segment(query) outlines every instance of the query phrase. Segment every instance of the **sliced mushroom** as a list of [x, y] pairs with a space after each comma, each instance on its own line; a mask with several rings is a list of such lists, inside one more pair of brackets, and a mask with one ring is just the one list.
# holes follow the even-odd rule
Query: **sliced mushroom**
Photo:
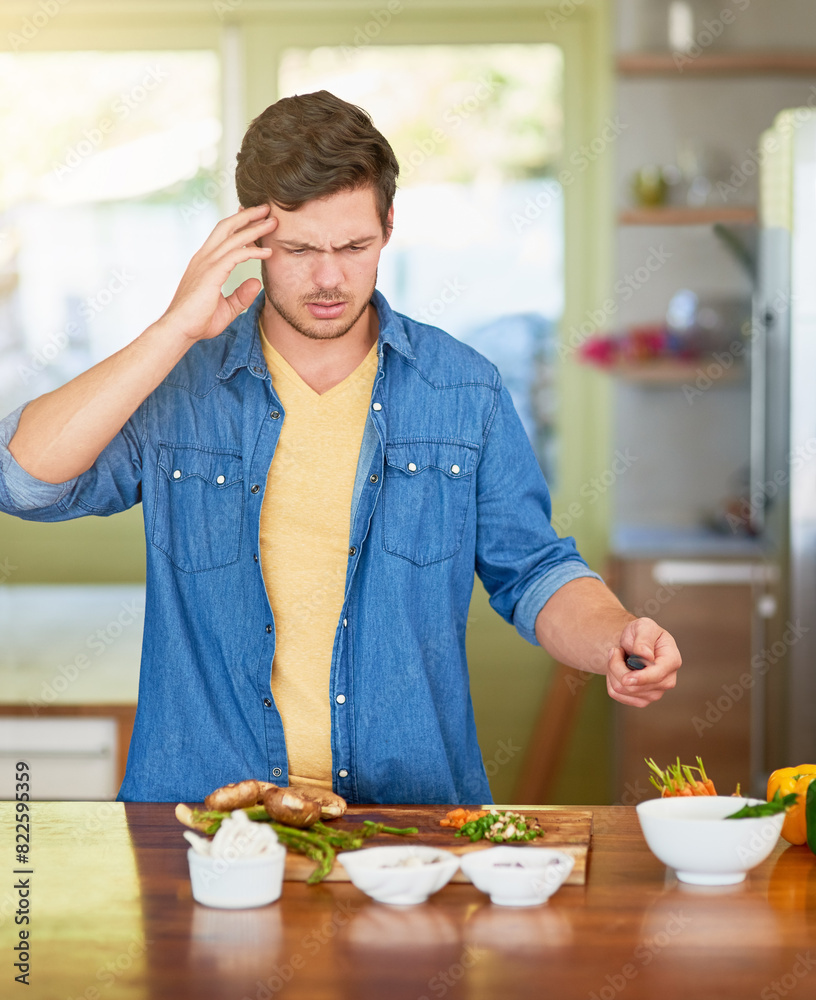
[[204, 803], [206, 809], [225, 812], [248, 807], [256, 804], [259, 800], [260, 790], [258, 781], [254, 779], [248, 779], [243, 781], [226, 785], [217, 789], [205, 798]]
[[305, 796], [290, 788], [281, 788], [273, 785], [263, 792], [263, 804], [267, 812], [272, 819], [285, 824], [297, 827], [307, 827], [318, 821], [321, 817], [321, 804], [310, 795]]
[[321, 808], [321, 819], [334, 819], [344, 815], [347, 809], [347, 803], [345, 799], [331, 791], [309, 786], [291, 785], [289, 789], [305, 798], [311, 798], [318, 802]]

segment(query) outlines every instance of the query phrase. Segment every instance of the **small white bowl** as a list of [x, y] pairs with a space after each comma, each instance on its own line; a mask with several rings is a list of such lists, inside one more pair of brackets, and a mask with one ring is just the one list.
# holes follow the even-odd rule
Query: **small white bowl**
[[190, 848], [187, 852], [193, 896], [195, 900], [207, 906], [232, 909], [250, 908], [267, 905], [281, 897], [286, 851], [280, 844], [256, 857], [230, 859], [203, 855]]
[[389, 845], [362, 849], [338, 854], [337, 859], [344, 867], [354, 885], [377, 901], [394, 905], [411, 905], [421, 903], [448, 883], [459, 868], [459, 858], [450, 852], [424, 845]]
[[548, 848], [499, 846], [469, 853], [460, 858], [460, 865], [463, 872], [478, 889], [489, 894], [493, 903], [505, 906], [533, 906], [542, 904], [562, 885], [572, 871], [575, 859], [567, 853]]
[[745, 805], [754, 805], [764, 800], [724, 796], [695, 796], [652, 799], [639, 803], [636, 808], [643, 835], [651, 851], [665, 864], [674, 869], [680, 881], [697, 885], [732, 885], [743, 881], [748, 871], [767, 859], [777, 842], [784, 820], [784, 813], [759, 818], [725, 819]]

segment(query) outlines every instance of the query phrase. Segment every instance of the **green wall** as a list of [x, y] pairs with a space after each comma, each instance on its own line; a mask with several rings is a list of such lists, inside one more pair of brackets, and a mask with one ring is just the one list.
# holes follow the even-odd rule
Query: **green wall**
[[[505, 803], [516, 801], [514, 792], [525, 757], [525, 749], [552, 677], [552, 661], [541, 649], [528, 643], [489, 606], [487, 593], [477, 581], [469, 614], [467, 647], [473, 699], [480, 744], [495, 801]], [[551, 802], [564, 804], [605, 803], [608, 799], [609, 770], [604, 749], [610, 741], [610, 716], [605, 684], [600, 677], [592, 680], [582, 692], [582, 704], [574, 732], [565, 753], [564, 763], [550, 796]]]
[[112, 517], [84, 517], [73, 521], [49, 524], [24, 521], [0, 513], [0, 565], [7, 558], [7, 584], [53, 583], [62, 584], [118, 583], [141, 582], [145, 577], [145, 565], [143, 525], [140, 506]]

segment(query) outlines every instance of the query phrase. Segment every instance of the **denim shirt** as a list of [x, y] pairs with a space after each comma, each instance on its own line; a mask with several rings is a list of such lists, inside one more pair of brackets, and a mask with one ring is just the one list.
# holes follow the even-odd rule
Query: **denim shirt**
[[[533, 644], [535, 617], [554, 591], [573, 578], [593, 576], [570, 539], [559, 539], [551, 526], [549, 493], [528, 439], [495, 367], [469, 347], [439, 330], [393, 312], [378, 291], [372, 299], [379, 316], [378, 364], [353, 497], [344, 603], [337, 623], [330, 674], [331, 740], [335, 790], [351, 802], [486, 803], [491, 796], [477, 741], [465, 653], [465, 629], [476, 570], [496, 611]], [[0, 423], [0, 510], [45, 523], [91, 514], [106, 516], [142, 502], [147, 554], [145, 626], [136, 719], [120, 800], [198, 801], [218, 786], [250, 777], [288, 784], [287, 753], [282, 722], [269, 690], [276, 636], [259, 560], [259, 519], [267, 475], [286, 414], [268, 375], [257, 333], [264, 293], [217, 338], [197, 343], [141, 406], [87, 472], [61, 485], [43, 483], [22, 470], [7, 450], [23, 407]], [[320, 469], [302, 469], [303, 476], [320, 475]]]

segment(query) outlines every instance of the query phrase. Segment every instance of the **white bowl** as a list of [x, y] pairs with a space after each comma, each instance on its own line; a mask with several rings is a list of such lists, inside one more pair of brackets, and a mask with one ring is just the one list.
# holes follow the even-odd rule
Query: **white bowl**
[[722, 796], [700, 797], [673, 797], [647, 800], [637, 805], [636, 809], [643, 834], [650, 849], [665, 864], [675, 870], [678, 880], [697, 885], [730, 885], [744, 881], [747, 872], [765, 860], [776, 845], [784, 820], [784, 813], [759, 818], [725, 819], [746, 804], [754, 805], [764, 800]]
[[337, 859], [346, 870], [352, 883], [357, 887], [377, 901], [394, 905], [409, 905], [421, 903], [448, 883], [459, 867], [459, 858], [450, 852], [424, 845], [386, 845], [337, 854]]
[[530, 906], [542, 904], [565, 882], [574, 865], [574, 859], [571, 855], [550, 848], [499, 846], [469, 853], [460, 858], [460, 865], [463, 872], [478, 889], [489, 894], [493, 903], [506, 906]]
[[278, 899], [281, 895], [286, 852], [285, 848], [280, 844], [256, 857], [238, 858], [211, 857], [198, 853], [192, 847], [187, 851], [193, 896], [195, 900], [207, 906], [234, 909], [264, 906]]

